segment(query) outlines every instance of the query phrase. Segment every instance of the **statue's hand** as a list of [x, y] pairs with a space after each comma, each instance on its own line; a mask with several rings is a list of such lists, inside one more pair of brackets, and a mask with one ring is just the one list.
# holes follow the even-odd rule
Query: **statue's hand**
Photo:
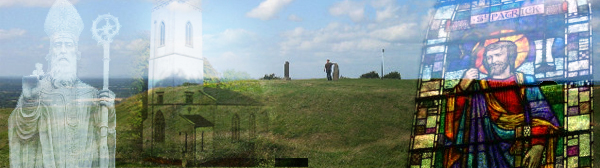
[[464, 75], [459, 84], [459, 87], [463, 90], [467, 89], [471, 82], [474, 80], [479, 78], [479, 71], [475, 68], [470, 68], [470, 69], [466, 71]]
[[99, 104], [102, 106], [106, 107], [110, 109], [113, 109], [114, 107], [115, 94], [112, 91], [108, 90], [101, 90], [99, 93], [98, 98], [99, 96], [100, 100]]
[[37, 99], [39, 96], [39, 84], [40, 82], [37, 76], [24, 76], [22, 79], [22, 84], [23, 98], [27, 101], [34, 99]]
[[540, 166], [542, 154], [544, 147], [543, 145], [534, 145], [527, 153], [524, 158], [523, 162], [524, 164], [523, 166], [527, 168], [536, 168]]

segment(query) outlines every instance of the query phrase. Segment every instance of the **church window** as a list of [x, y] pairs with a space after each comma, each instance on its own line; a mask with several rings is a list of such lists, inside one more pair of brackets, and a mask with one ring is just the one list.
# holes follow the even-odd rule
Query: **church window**
[[256, 137], [256, 121], [255, 117], [256, 118], [254, 114], [250, 114], [249, 120], [250, 136], [251, 139]]
[[156, 92], [158, 97], [157, 98], [157, 104], [163, 104], [163, 96], [164, 92]]
[[165, 32], [166, 30], [164, 22], [161, 22], [160, 29], [160, 46], [164, 46], [165, 44]]
[[236, 113], [232, 118], [231, 132], [232, 136], [232, 140], [234, 140], [235, 141], [240, 139], [240, 119], [238, 115]]
[[165, 138], [165, 119], [162, 112], [160, 111], [159, 111], [155, 114], [154, 125], [154, 134], [153, 138], [155, 142], [164, 142]]
[[185, 93], [186, 95], [186, 99], [185, 97], [186, 103], [187, 104], [192, 104], [193, 102], [193, 92], [187, 92]]
[[186, 46], [189, 47], [193, 48], [193, 28], [191, 23], [189, 22], [187, 22], [186, 27]]

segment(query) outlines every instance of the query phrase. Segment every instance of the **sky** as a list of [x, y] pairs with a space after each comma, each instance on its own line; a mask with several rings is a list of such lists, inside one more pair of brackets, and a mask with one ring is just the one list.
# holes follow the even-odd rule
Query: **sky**
[[[290, 77], [294, 79], [325, 78], [323, 67], [327, 59], [339, 64], [341, 76], [355, 78], [370, 71], [380, 72], [383, 54], [385, 65], [384, 74], [393, 71], [401, 72], [403, 78], [417, 79], [425, 32], [434, 10], [435, 0], [258, 0], [191, 0], [201, 4], [203, 21], [203, 56], [221, 73], [228, 70], [247, 72], [254, 79], [273, 73], [281, 78], [285, 61], [290, 61]], [[109, 13], [118, 18], [122, 27], [111, 46], [110, 77], [131, 77], [134, 60], [133, 56], [144, 36], [150, 31], [151, 15], [153, 4], [152, 0], [70, 0], [78, 11], [84, 21], [85, 27], [80, 37], [79, 49], [82, 53], [78, 72], [80, 77], [102, 77], [102, 48], [92, 38], [90, 29], [93, 21], [99, 15]], [[35, 63], [47, 64], [44, 58], [48, 51], [49, 40], [43, 29], [46, 16], [53, 0], [1, 0], [0, 5], [0, 76], [20, 76], [29, 75], [35, 68]], [[600, 0], [592, 0], [594, 16], [593, 26], [597, 27], [600, 23], [596, 18], [600, 4]], [[593, 42], [596, 47], [598, 42]], [[600, 59], [594, 59], [597, 63]]]

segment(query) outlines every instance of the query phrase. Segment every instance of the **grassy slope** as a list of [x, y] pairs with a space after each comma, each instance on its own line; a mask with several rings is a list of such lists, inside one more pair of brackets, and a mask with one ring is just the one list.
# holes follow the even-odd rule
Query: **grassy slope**
[[8, 124], [8, 118], [13, 109], [0, 109], [0, 167], [9, 167], [9, 156], [8, 135], [8, 128], [7, 130]]
[[410, 131], [411, 114], [414, 109], [414, 97], [416, 81], [351, 79], [332, 82], [321, 80], [271, 81], [264, 96], [272, 108], [274, 119], [272, 131], [276, 138], [278, 143], [291, 147], [291, 151], [285, 152], [285, 156], [278, 157], [307, 157], [311, 166], [323, 166], [374, 167], [402, 165], [406, 159], [406, 153]]
[[[251, 96], [265, 103], [265, 108], [272, 112], [271, 134], [264, 134], [260, 136], [263, 144], [276, 150], [267, 152], [270, 157], [307, 157], [311, 167], [395, 167], [405, 165], [412, 117], [414, 110], [414, 100], [416, 81], [348, 79], [335, 82], [328, 82], [324, 80], [264, 81], [252, 81], [250, 85], [239, 83], [226, 87]], [[118, 111], [119, 152], [125, 154], [130, 149], [124, 148], [131, 145], [130, 129], [127, 122], [135, 120], [129, 111], [140, 108], [139, 102], [133, 102], [131, 98], [117, 106]], [[6, 167], [8, 163], [7, 119], [12, 109], [0, 109], [0, 167]], [[600, 113], [595, 113], [594, 123], [598, 123]], [[600, 134], [594, 133], [594, 139], [600, 139]], [[600, 165], [600, 159], [596, 159], [594, 165]], [[595, 150], [594, 155], [598, 157], [600, 150]], [[595, 92], [594, 97], [600, 96], [600, 92]], [[255, 87], [261, 87], [260, 92], [256, 91]], [[257, 94], [264, 95], [258, 99]], [[600, 107], [596, 102], [595, 107]]]

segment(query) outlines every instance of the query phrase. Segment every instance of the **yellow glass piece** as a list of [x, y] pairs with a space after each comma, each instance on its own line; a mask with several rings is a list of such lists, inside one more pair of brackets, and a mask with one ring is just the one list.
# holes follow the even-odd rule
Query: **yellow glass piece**
[[567, 167], [570, 168], [577, 168], [578, 166], [578, 157], [574, 156], [573, 157], [569, 157], [567, 160]]
[[430, 91], [428, 92], [422, 92], [420, 96], [421, 97], [426, 97], [439, 95], [439, 91]]
[[574, 106], [578, 105], [578, 89], [576, 88], [572, 89], [569, 89], [568, 94], [568, 105], [570, 106]]
[[427, 134], [425, 135], [421, 135], [415, 136], [415, 142], [413, 149], [428, 148], [433, 147], [434, 142], [435, 134]]
[[568, 123], [567, 127], [567, 131], [574, 131], [585, 130], [589, 129], [590, 125], [590, 115], [588, 114], [586, 115], [572, 116], [567, 118]]
[[585, 102], [590, 100], [590, 95], [589, 93], [591, 92], [587, 91], [583, 91], [585, 92], [580, 92], [579, 97], [580, 102]]
[[580, 138], [579, 153], [580, 157], [583, 157], [590, 156], [590, 135], [588, 134], [583, 134], [578, 137]]
[[568, 140], [567, 145], [568, 146], [574, 146], [578, 144], [578, 139], [574, 138], [576, 139], [572, 139]]
[[419, 109], [418, 113], [417, 118], [422, 119], [422, 118], [426, 118], [427, 114], [427, 108], [419, 108]]
[[431, 159], [423, 159], [422, 162], [422, 167], [420, 168], [430, 168], [431, 166]]
[[429, 116], [427, 119], [426, 129], [427, 128], [432, 128], [436, 126], [436, 120], [437, 116]]

